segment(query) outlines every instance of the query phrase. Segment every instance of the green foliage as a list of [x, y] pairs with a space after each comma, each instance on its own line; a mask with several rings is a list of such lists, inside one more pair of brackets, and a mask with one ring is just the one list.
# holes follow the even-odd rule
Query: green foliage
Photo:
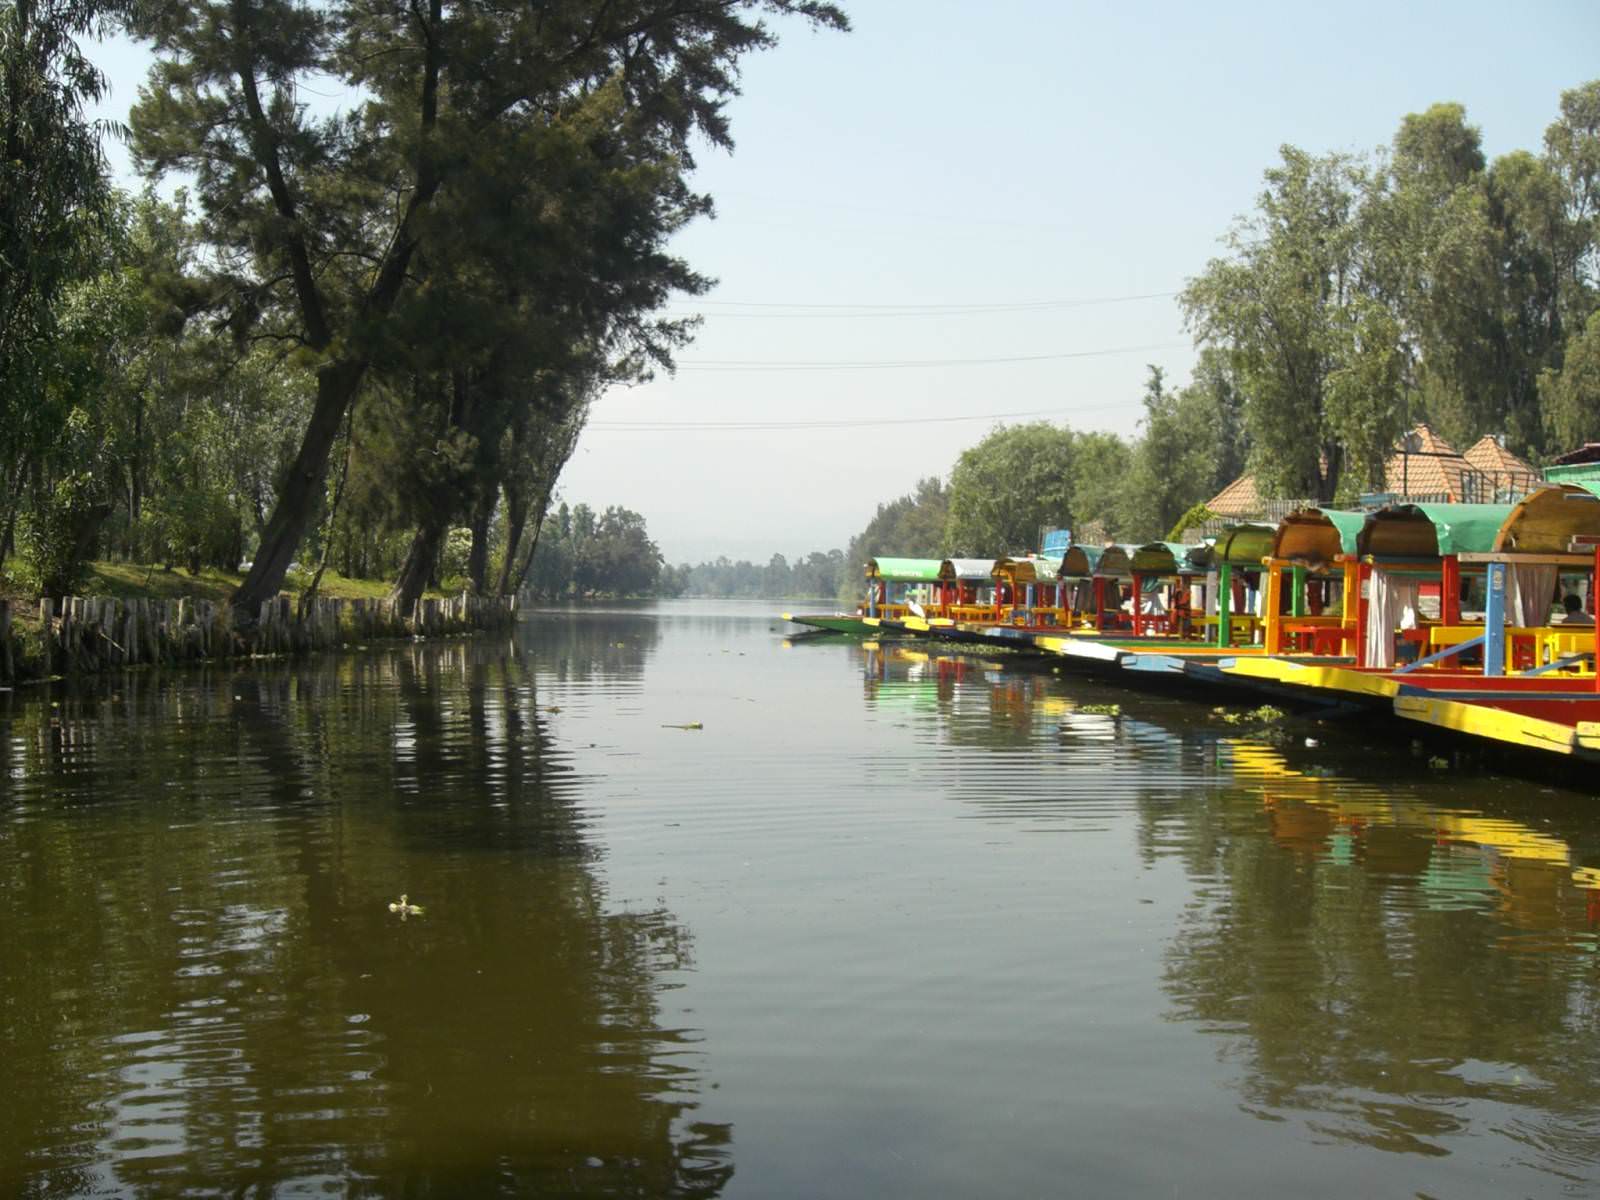
[[534, 594], [550, 598], [639, 597], [655, 594], [663, 566], [659, 549], [649, 537], [644, 517], [620, 506], [611, 506], [598, 515], [584, 503], [570, 509], [564, 504], [545, 521], [528, 583]]
[[1217, 515], [1208, 508], [1205, 503], [1201, 502], [1193, 505], [1180, 516], [1169, 529], [1162, 540], [1171, 541], [1181, 541], [1186, 530], [1198, 527], [1217, 519]]
[[938, 476], [930, 476], [919, 480], [912, 492], [880, 505], [866, 527], [848, 543], [831, 592], [821, 593], [835, 596], [842, 602], [853, 603], [860, 595], [863, 565], [870, 559], [883, 556], [938, 558], [944, 555], [943, 544], [949, 509], [949, 491]]
[[85, 108], [103, 97], [107, 82], [79, 45], [119, 6], [78, 0], [39, 0], [33, 3], [0, 5], [0, 535], [12, 515], [23, 477], [54, 438], [61, 415], [40, 400], [54, 371], [62, 293], [83, 273], [110, 206], [98, 131], [86, 117]]
[[17, 534], [21, 582], [46, 596], [60, 597], [77, 593], [86, 572], [88, 546], [108, 507], [103, 482], [86, 470], [61, 475], [49, 493], [37, 500], [22, 516]]
[[1023, 425], [998, 427], [978, 445], [963, 452], [952, 471], [944, 539], [945, 553], [956, 557], [1024, 553], [1037, 547], [1041, 529], [1070, 527], [1072, 520], [1072, 482], [1074, 475], [1074, 437], [1071, 431], [1042, 421]]
[[1570, 339], [1565, 350], [1564, 362], [1559, 371], [1548, 367], [1541, 373], [1538, 384], [1544, 420], [1556, 446], [1577, 447], [1591, 441], [1600, 441], [1600, 309], [1590, 316], [1585, 328]]

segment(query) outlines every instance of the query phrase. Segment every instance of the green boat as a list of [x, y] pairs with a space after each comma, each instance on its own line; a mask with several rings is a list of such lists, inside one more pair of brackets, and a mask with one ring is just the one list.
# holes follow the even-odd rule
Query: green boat
[[896, 631], [882, 628], [882, 618], [899, 618], [918, 612], [920, 607], [913, 590], [921, 588], [921, 595], [926, 598], [940, 578], [941, 560], [901, 558], [873, 558], [865, 564], [866, 595], [863, 605], [855, 613], [837, 612], [829, 614], [781, 614], [784, 620], [820, 631], [873, 636]]

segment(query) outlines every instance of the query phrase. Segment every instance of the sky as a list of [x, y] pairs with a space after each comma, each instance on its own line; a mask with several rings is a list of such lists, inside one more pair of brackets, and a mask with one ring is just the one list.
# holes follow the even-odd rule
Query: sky
[[[1314, 153], [1370, 151], [1390, 141], [1403, 116], [1442, 101], [1462, 102], [1489, 155], [1540, 147], [1563, 90], [1600, 76], [1600, 2], [1563, 0], [1509, 7], [1503, 3], [1080, 3], [1075, 0], [843, 0], [854, 29], [845, 35], [781, 21], [779, 47], [748, 59], [730, 112], [735, 152], [702, 152], [696, 176], [719, 214], [684, 231], [672, 247], [718, 286], [672, 309], [705, 317], [673, 376], [604, 394], [559, 485], [564, 500], [639, 511], [669, 562], [798, 555], [845, 546], [882, 504], [939, 475], [998, 423], [1041, 419], [1135, 436], [1148, 364], [1181, 386], [1196, 358], [1175, 293], [1215, 255], [1231, 222], [1249, 210], [1285, 142]], [[117, 44], [104, 51], [114, 90], [105, 113], [124, 115], [147, 63], [138, 51]]]

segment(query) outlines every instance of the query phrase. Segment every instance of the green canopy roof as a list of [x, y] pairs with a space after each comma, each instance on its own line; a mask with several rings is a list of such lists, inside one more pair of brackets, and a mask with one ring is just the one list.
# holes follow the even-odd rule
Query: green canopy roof
[[940, 576], [941, 560], [881, 557], [869, 560], [866, 566], [866, 578], [879, 578], [892, 582], [929, 582], [938, 580]]
[[1243, 523], [1227, 526], [1217, 538], [1213, 547], [1215, 561], [1248, 568], [1260, 568], [1262, 560], [1271, 555], [1277, 532], [1277, 526], [1258, 523]]
[[987, 582], [991, 580], [996, 559], [991, 558], [958, 558], [942, 560], [938, 577], [947, 580]]
[[1500, 529], [1510, 515], [1514, 506], [1503, 504], [1471, 504], [1428, 503], [1390, 506], [1371, 515], [1358, 540], [1358, 553], [1384, 558], [1428, 558], [1467, 553], [1486, 553], [1492, 550]]
[[1277, 529], [1272, 556], [1313, 566], [1328, 566], [1340, 554], [1353, 555], [1357, 552], [1359, 536], [1368, 518], [1366, 513], [1315, 507], [1295, 511], [1282, 520]]

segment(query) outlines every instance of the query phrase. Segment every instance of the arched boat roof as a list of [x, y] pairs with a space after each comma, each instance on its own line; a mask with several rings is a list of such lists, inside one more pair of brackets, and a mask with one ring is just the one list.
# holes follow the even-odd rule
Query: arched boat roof
[[938, 580], [940, 576], [941, 560], [906, 558], [880, 557], [869, 560], [866, 565], [866, 577], [881, 579], [888, 582], [928, 582]]
[[1367, 521], [1367, 514], [1321, 507], [1310, 507], [1292, 512], [1279, 523], [1271, 553], [1273, 557], [1315, 568], [1330, 568], [1339, 554], [1353, 555], [1357, 552], [1359, 536]]
[[1514, 506], [1497, 532], [1493, 546], [1495, 552], [1534, 554], [1565, 554], [1569, 551], [1573, 537], [1579, 535], [1600, 536], [1600, 483], [1590, 484], [1562, 484], [1538, 489]]
[[1158, 541], [1145, 544], [1136, 548], [1131, 555], [1131, 569], [1141, 574], [1164, 575], [1197, 574], [1205, 572], [1205, 564], [1209, 555], [1209, 548], [1202, 544], [1189, 544], [1174, 542]]
[[1247, 568], [1260, 568], [1263, 559], [1271, 554], [1277, 531], [1277, 525], [1252, 522], [1244, 522], [1225, 527], [1212, 546], [1212, 557], [1215, 562]]
[[1427, 503], [1394, 505], [1371, 514], [1360, 533], [1357, 546], [1359, 555], [1394, 559], [1426, 559], [1466, 553], [1487, 553], [1493, 549], [1497, 534], [1511, 513], [1513, 506], [1504, 504], [1471, 504]]
[[1032, 556], [1016, 558], [1000, 558], [993, 563], [993, 577], [998, 578], [1007, 574], [1017, 583], [1054, 583], [1059, 575], [1059, 563], [1052, 559]]
[[1098, 567], [1104, 547], [1075, 544], [1068, 548], [1058, 567], [1058, 574], [1065, 578], [1088, 578], [1097, 573]]
[[996, 560], [992, 558], [954, 558], [942, 560], [938, 578], [946, 581], [979, 582], [987, 583], [991, 581]]

